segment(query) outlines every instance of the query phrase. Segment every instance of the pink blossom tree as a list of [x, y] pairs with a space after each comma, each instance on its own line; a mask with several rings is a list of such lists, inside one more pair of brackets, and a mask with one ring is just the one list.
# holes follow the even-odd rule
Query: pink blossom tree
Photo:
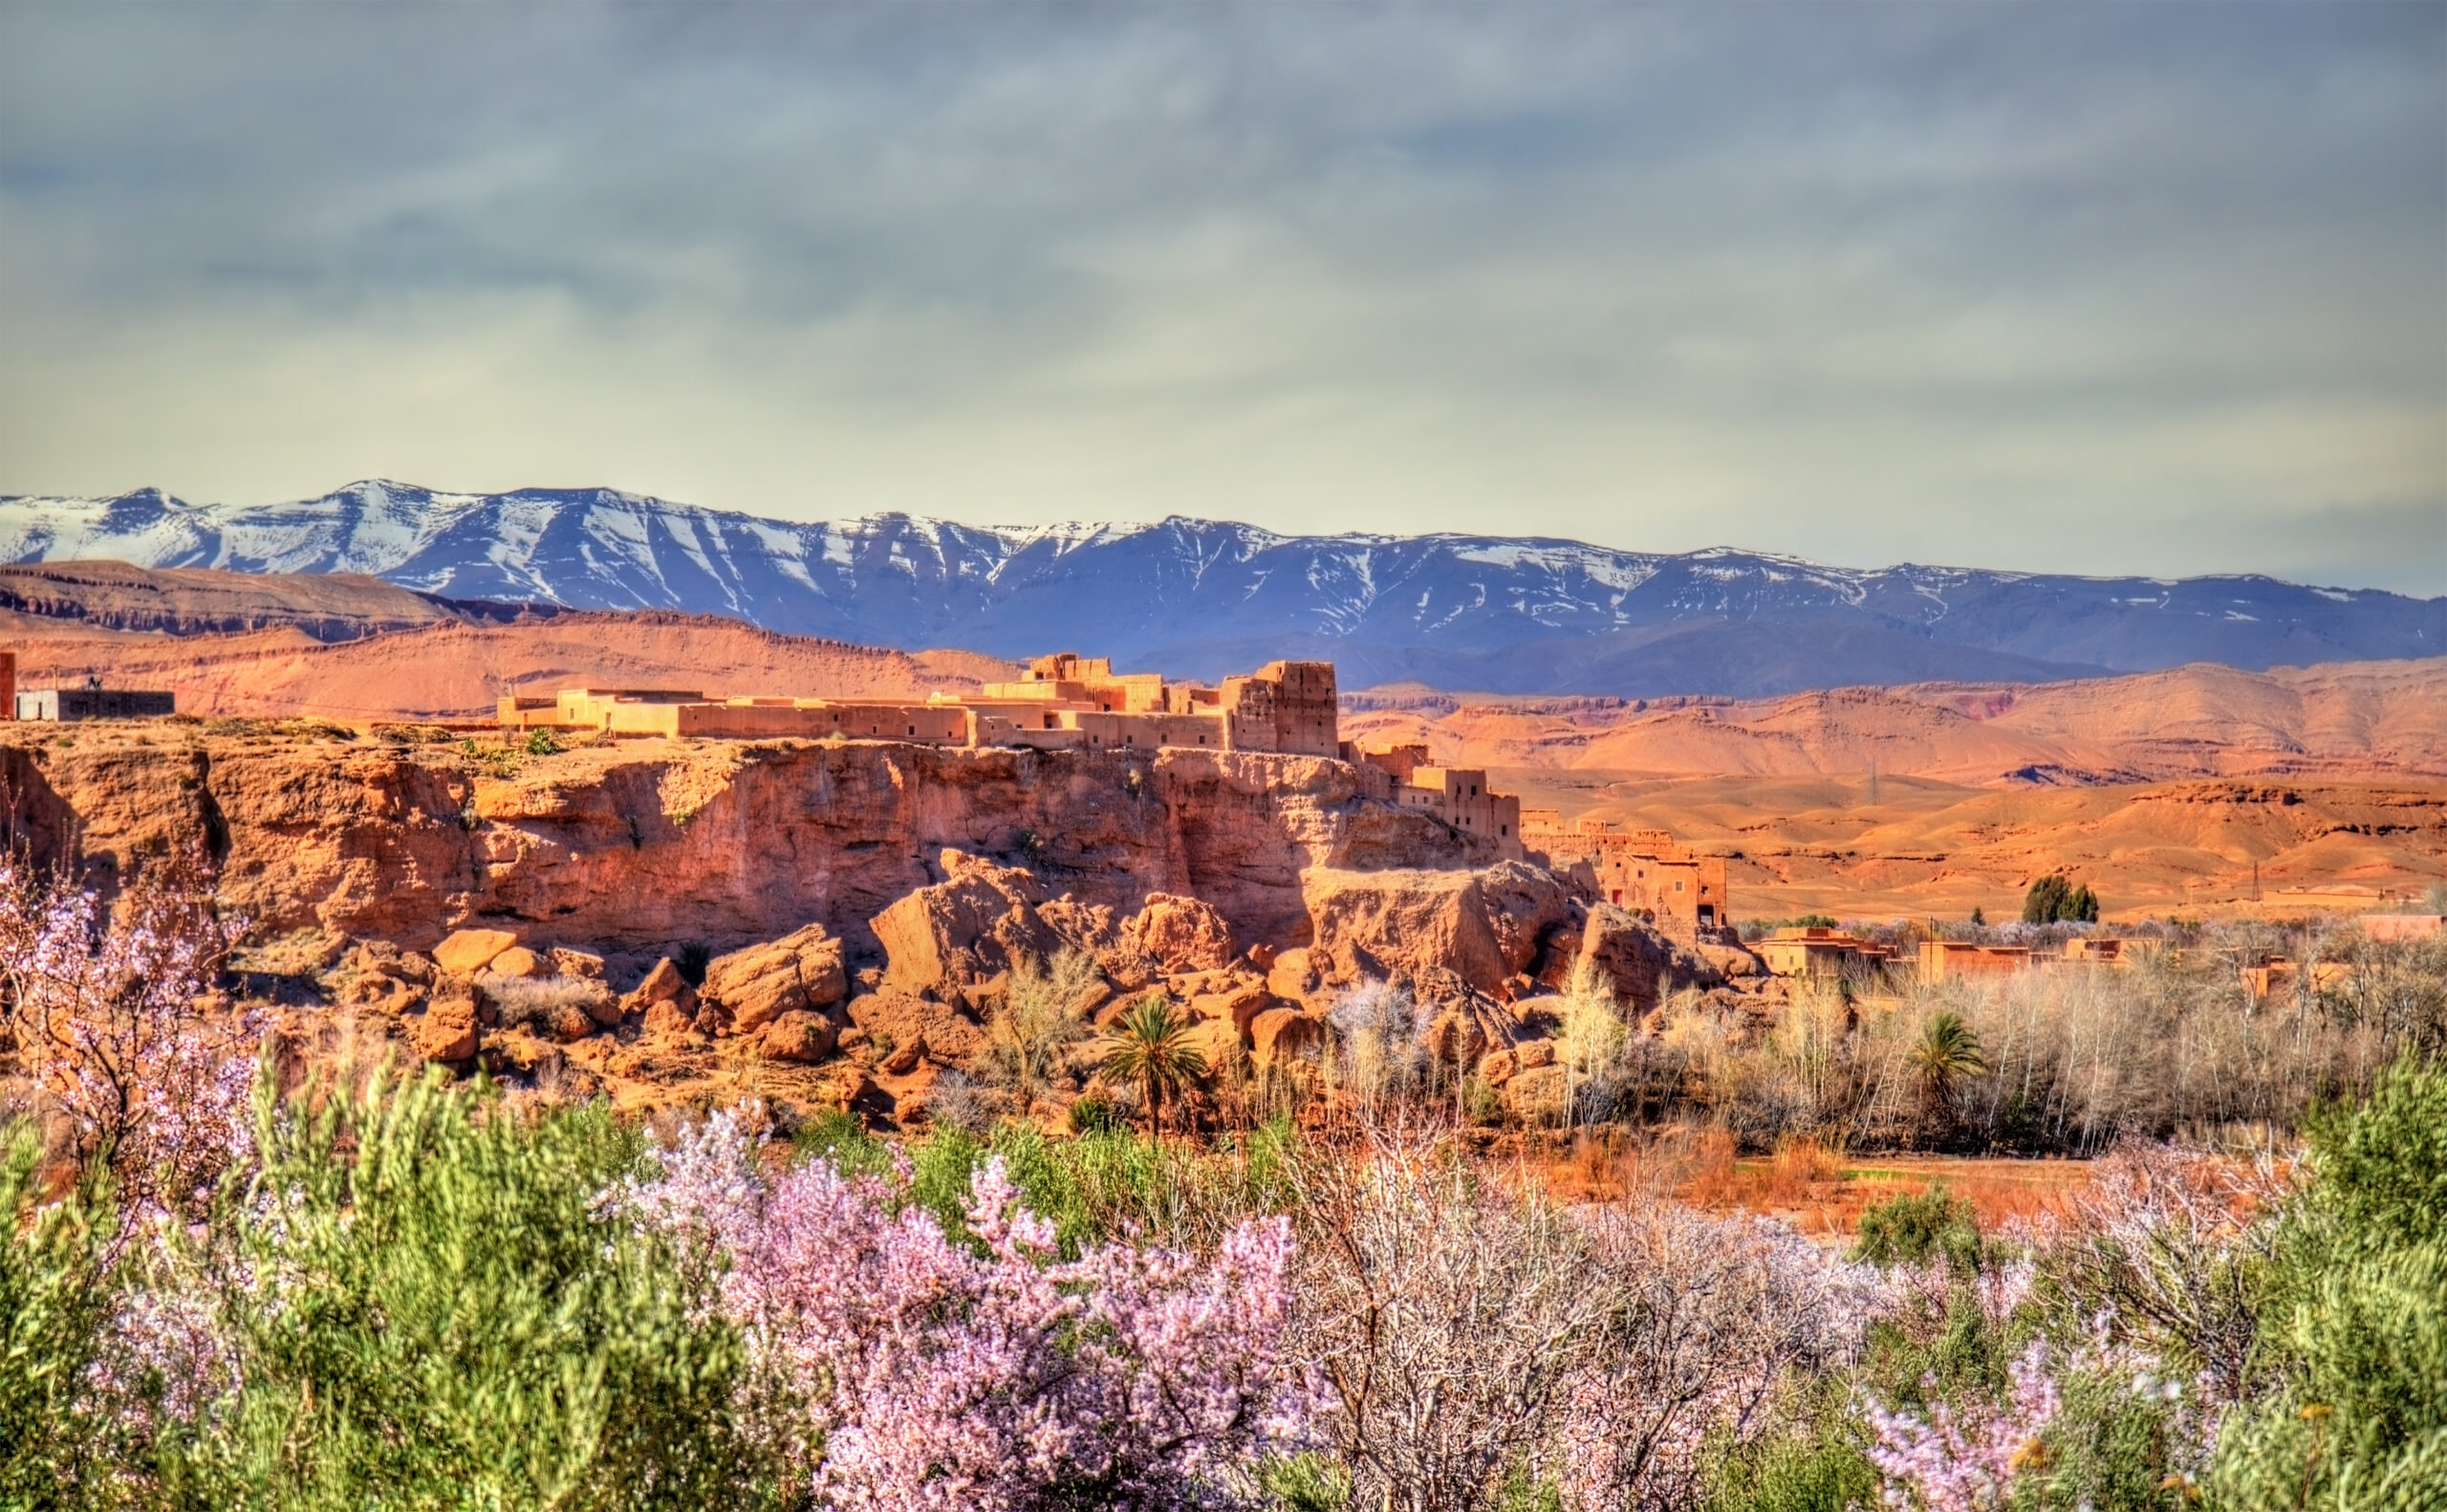
[[998, 1157], [975, 1174], [965, 1220], [980, 1247], [960, 1243], [906, 1197], [905, 1179], [847, 1177], [821, 1160], [768, 1177], [735, 1119], [724, 1113], [682, 1134], [662, 1154], [662, 1176], [614, 1195], [646, 1221], [696, 1234], [727, 1261], [719, 1295], [801, 1414], [785, 1436], [817, 1503], [845, 1512], [1012, 1512], [1088, 1504], [1156, 1511], [1235, 1503], [1249, 1468], [1267, 1454], [1304, 1443], [1308, 1393], [1284, 1349], [1292, 1242], [1283, 1220], [1243, 1221], [1203, 1257], [1132, 1242], [1092, 1246], [1074, 1262], [1059, 1260], [1051, 1226], [1029, 1212]]
[[214, 904], [207, 872], [196, 856], [174, 852], [150, 862], [106, 912], [96, 895], [17, 859], [0, 862], [0, 1000], [20, 1056], [54, 1109], [66, 1119], [73, 1154], [110, 1172], [122, 1200], [136, 1212], [199, 1217], [224, 1170], [249, 1157], [252, 1128], [250, 1100], [262, 1024], [248, 1013], [208, 1011], [203, 1003], [244, 923], [223, 917]]

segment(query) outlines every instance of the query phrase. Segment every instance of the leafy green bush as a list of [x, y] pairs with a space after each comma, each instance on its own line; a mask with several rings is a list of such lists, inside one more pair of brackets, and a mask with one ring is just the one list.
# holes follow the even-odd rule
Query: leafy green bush
[[2273, 1300], [2263, 1326], [2283, 1388], [2239, 1418], [2222, 1441], [2211, 1489], [2220, 1502], [2240, 1507], [2436, 1508], [2447, 1485], [2447, 1069], [2405, 1058], [2381, 1076], [2367, 1103], [2316, 1117], [2309, 1128], [2311, 1181], [2283, 1220]]
[[1976, 1269], [1980, 1242], [1975, 1211], [1968, 1200], [1957, 1198], [1940, 1182], [1920, 1193], [1904, 1193], [1870, 1206], [1861, 1217], [1858, 1242], [1851, 1255], [1853, 1260], [1887, 1266], [1920, 1264], [1941, 1254], [1960, 1269]]
[[711, 1313], [711, 1270], [652, 1236], [595, 1212], [595, 1196], [638, 1163], [639, 1145], [601, 1112], [583, 1110], [526, 1118], [482, 1091], [455, 1091], [432, 1073], [413, 1084], [379, 1079], [361, 1094], [266, 1110], [258, 1131], [264, 1164], [251, 1199], [228, 1211], [224, 1310], [242, 1385], [166, 1464], [164, 1483], [184, 1504], [249, 1509], [561, 1509], [738, 1506], [756, 1503], [757, 1462], [734, 1420], [745, 1382], [742, 1340]]
[[109, 1206], [85, 1190], [51, 1204], [39, 1204], [40, 1137], [30, 1124], [0, 1127], [0, 1222], [8, 1226], [8, 1242], [0, 1247], [0, 1508], [49, 1509], [80, 1505], [89, 1478], [99, 1468], [93, 1463], [96, 1437], [109, 1426], [97, 1420], [81, 1387], [115, 1299], [104, 1248], [111, 1230]]

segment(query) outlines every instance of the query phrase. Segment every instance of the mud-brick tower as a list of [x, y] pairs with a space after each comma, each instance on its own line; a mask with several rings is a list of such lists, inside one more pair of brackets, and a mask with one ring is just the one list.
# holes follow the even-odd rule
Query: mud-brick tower
[[15, 716], [16, 691], [16, 663], [14, 652], [0, 650], [0, 720], [13, 720]]

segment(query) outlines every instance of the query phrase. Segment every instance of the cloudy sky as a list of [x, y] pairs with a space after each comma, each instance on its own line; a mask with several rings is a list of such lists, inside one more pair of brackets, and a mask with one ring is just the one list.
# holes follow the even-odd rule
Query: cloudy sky
[[598, 484], [796, 519], [902, 509], [990, 522], [1210, 515], [1294, 530], [1493, 530], [1668, 551], [1728, 543], [1865, 566], [1902, 560], [2104, 572], [2252, 572], [2447, 594], [2447, 6], [457, 6], [0, 5], [0, 492], [113, 492], [149, 483], [204, 502], [298, 498], [374, 475], [465, 489]]

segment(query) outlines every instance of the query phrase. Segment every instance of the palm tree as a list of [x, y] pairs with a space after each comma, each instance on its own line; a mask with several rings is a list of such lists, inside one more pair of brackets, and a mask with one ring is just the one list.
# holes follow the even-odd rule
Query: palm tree
[[1152, 993], [1126, 1011], [1114, 1025], [1104, 1044], [1103, 1068], [1109, 1076], [1137, 1085], [1147, 1106], [1151, 1136], [1160, 1141], [1160, 1118], [1165, 1098], [1180, 1094], [1192, 1079], [1204, 1075], [1207, 1069], [1202, 1056], [1186, 1044], [1190, 1024], [1177, 1014], [1169, 999]]
[[1943, 1010], [1929, 1020], [1908, 1060], [1917, 1076], [1929, 1106], [1941, 1115], [1950, 1115], [1958, 1082], [1985, 1072], [1989, 1068], [1978, 1037], [1958, 1013]]

